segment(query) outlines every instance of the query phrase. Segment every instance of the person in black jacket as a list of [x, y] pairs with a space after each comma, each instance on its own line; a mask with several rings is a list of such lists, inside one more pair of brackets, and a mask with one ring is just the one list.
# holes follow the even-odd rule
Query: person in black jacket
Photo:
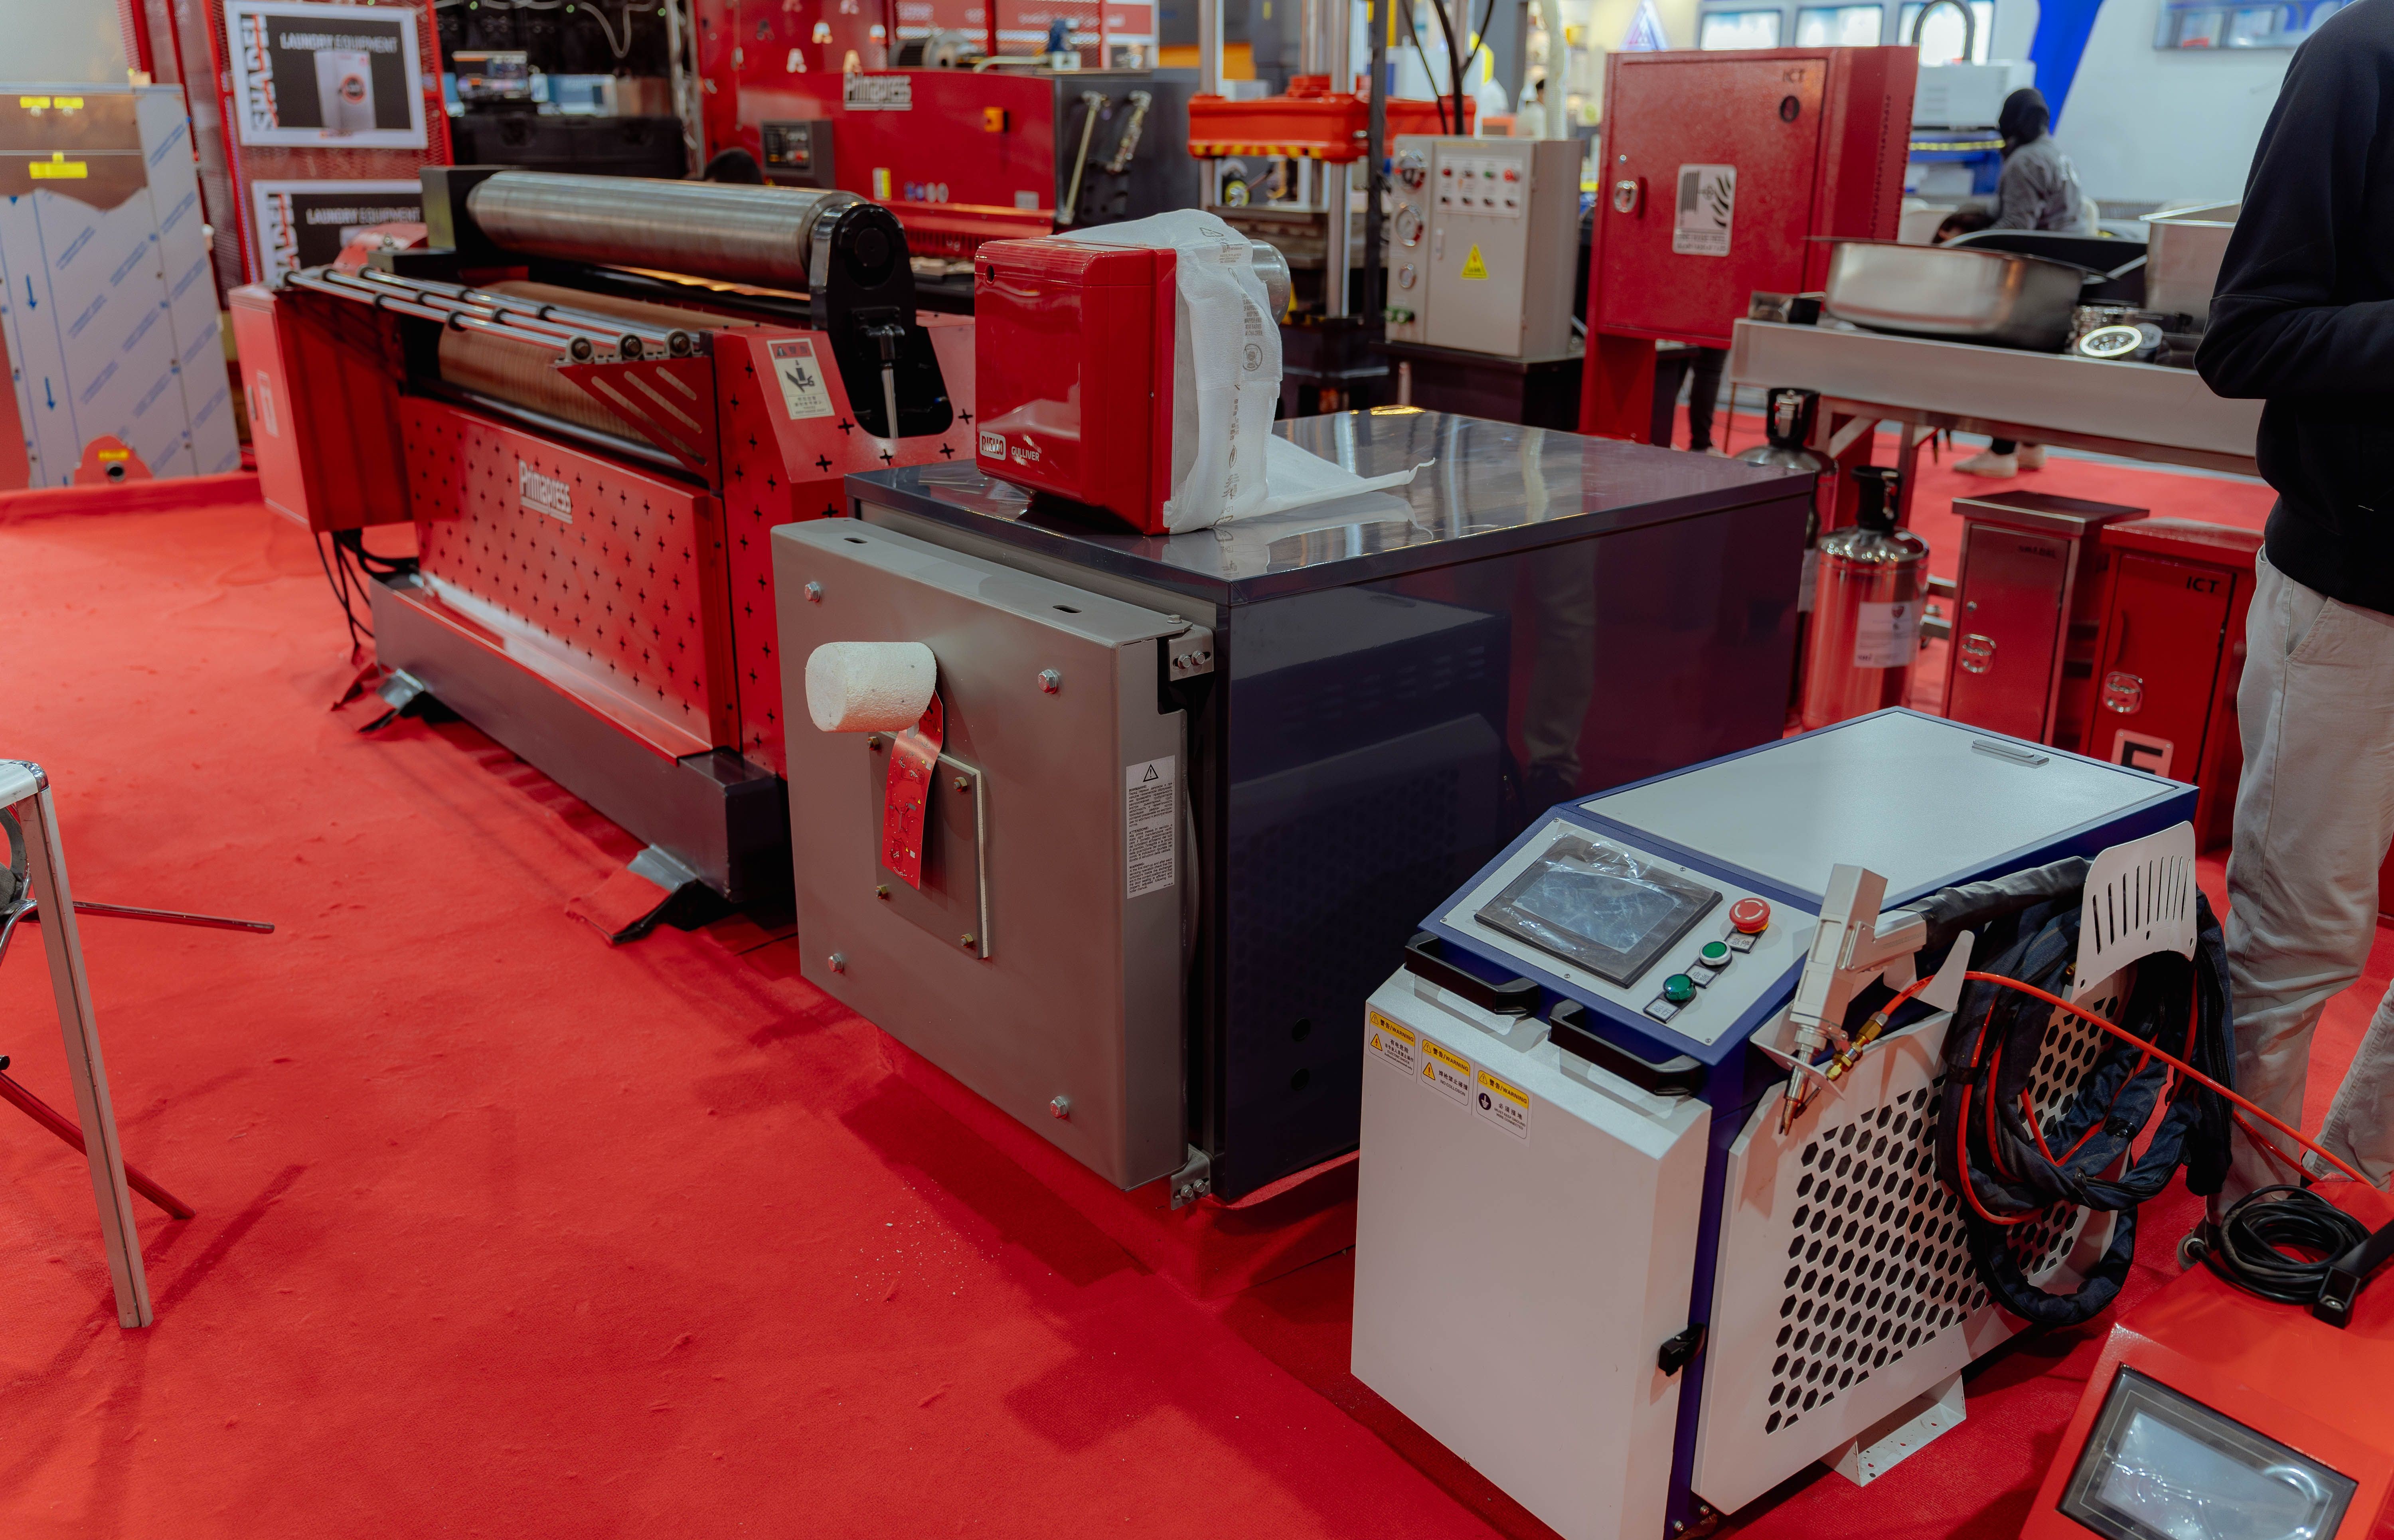
[[[2263, 399], [2258, 467], [2280, 496], [2269, 518], [2247, 625], [2245, 665], [2237, 701], [2244, 759], [2229, 866], [2228, 944], [2236, 1014], [2238, 1090], [2299, 1126], [2311, 1035], [2324, 1004], [2360, 977], [2376, 933], [2379, 866], [2394, 841], [2394, 0], [2359, 0], [2324, 23], [2295, 53], [2251, 167], [2243, 208], [2226, 251], [2196, 368], [2219, 396]], [[2330, 1108], [2320, 1142], [2376, 1180], [2394, 1173], [2394, 994], [2389, 992]], [[2256, 1187], [2297, 1179], [2287, 1151], [2272, 1151], [2240, 1133], [2235, 1171], [2217, 1208]]]

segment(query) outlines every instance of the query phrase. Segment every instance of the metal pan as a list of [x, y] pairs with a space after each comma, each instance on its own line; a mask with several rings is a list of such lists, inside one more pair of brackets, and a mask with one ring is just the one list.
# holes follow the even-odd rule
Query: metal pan
[[2048, 352], [2059, 351], [2068, 339], [2072, 312], [2080, 301], [2085, 270], [2073, 265], [2018, 254], [1953, 246], [1919, 246], [1888, 242], [1838, 241], [1830, 258], [1823, 309], [1828, 315], [1875, 331]]

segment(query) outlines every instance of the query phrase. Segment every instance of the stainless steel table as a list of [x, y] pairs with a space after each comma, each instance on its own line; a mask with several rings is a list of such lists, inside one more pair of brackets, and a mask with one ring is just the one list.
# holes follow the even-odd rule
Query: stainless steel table
[[1919, 444], [1937, 429], [1952, 429], [2217, 471], [2256, 476], [2256, 443], [2262, 402], [2219, 398], [2190, 370], [1892, 336], [1826, 324], [1812, 327], [1740, 320], [1735, 326], [1728, 375], [1734, 384], [1809, 388], [1822, 393], [1820, 448], [1836, 458], [1885, 420], [1902, 424], [1899, 519], [1909, 522]]

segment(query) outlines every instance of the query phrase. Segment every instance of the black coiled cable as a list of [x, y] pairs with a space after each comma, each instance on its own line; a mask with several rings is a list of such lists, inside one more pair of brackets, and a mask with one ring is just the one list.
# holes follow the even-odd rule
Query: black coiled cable
[[[2216, 1237], [2207, 1237], [2203, 1260], [2222, 1279], [2260, 1297], [2289, 1305], [2310, 1306], [2319, 1300], [2333, 1262], [2371, 1238], [2362, 1222], [2297, 1185], [2257, 1189], [2231, 1206], [2218, 1224]], [[2316, 1261], [2288, 1252], [2289, 1246], [2318, 1255]]]

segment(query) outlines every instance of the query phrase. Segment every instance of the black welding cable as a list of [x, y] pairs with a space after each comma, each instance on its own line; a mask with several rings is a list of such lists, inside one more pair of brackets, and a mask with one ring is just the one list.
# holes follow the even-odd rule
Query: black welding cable
[[[340, 580], [335, 577], [333, 563], [326, 559], [323, 545], [324, 536], [318, 534], [313, 537], [322, 568], [336, 602], [341, 606], [351, 638], [353, 654], [362, 650], [361, 628], [349, 596]], [[371, 639], [371, 629], [364, 631], [364, 639]]]
[[[2364, 1224], [2301, 1186], [2273, 1186], [2255, 1191], [2230, 1207], [2218, 1225], [2216, 1242], [2207, 1240], [2203, 1260], [2222, 1279], [2257, 1296], [2282, 1303], [2306, 1307], [2318, 1301], [2333, 1262], [2370, 1238]], [[2316, 1262], [2289, 1251], [2289, 1247], [2320, 1256]]]
[[[1454, 116], [1452, 133], [1461, 135], [1466, 125], [1462, 94], [1462, 72], [1460, 57], [1452, 20], [1443, 0], [1431, 0], [1433, 12], [1444, 39], [1450, 65], [1450, 82], [1453, 90]], [[1447, 122], [1441, 112], [1441, 125]]]
[[1445, 97], [1438, 91], [1436, 80], [1421, 39], [1413, 7], [1409, 2], [1406, 14], [1406, 33], [1424, 69], [1426, 79], [1432, 85], [1432, 99], [1441, 136], [1449, 134]]

